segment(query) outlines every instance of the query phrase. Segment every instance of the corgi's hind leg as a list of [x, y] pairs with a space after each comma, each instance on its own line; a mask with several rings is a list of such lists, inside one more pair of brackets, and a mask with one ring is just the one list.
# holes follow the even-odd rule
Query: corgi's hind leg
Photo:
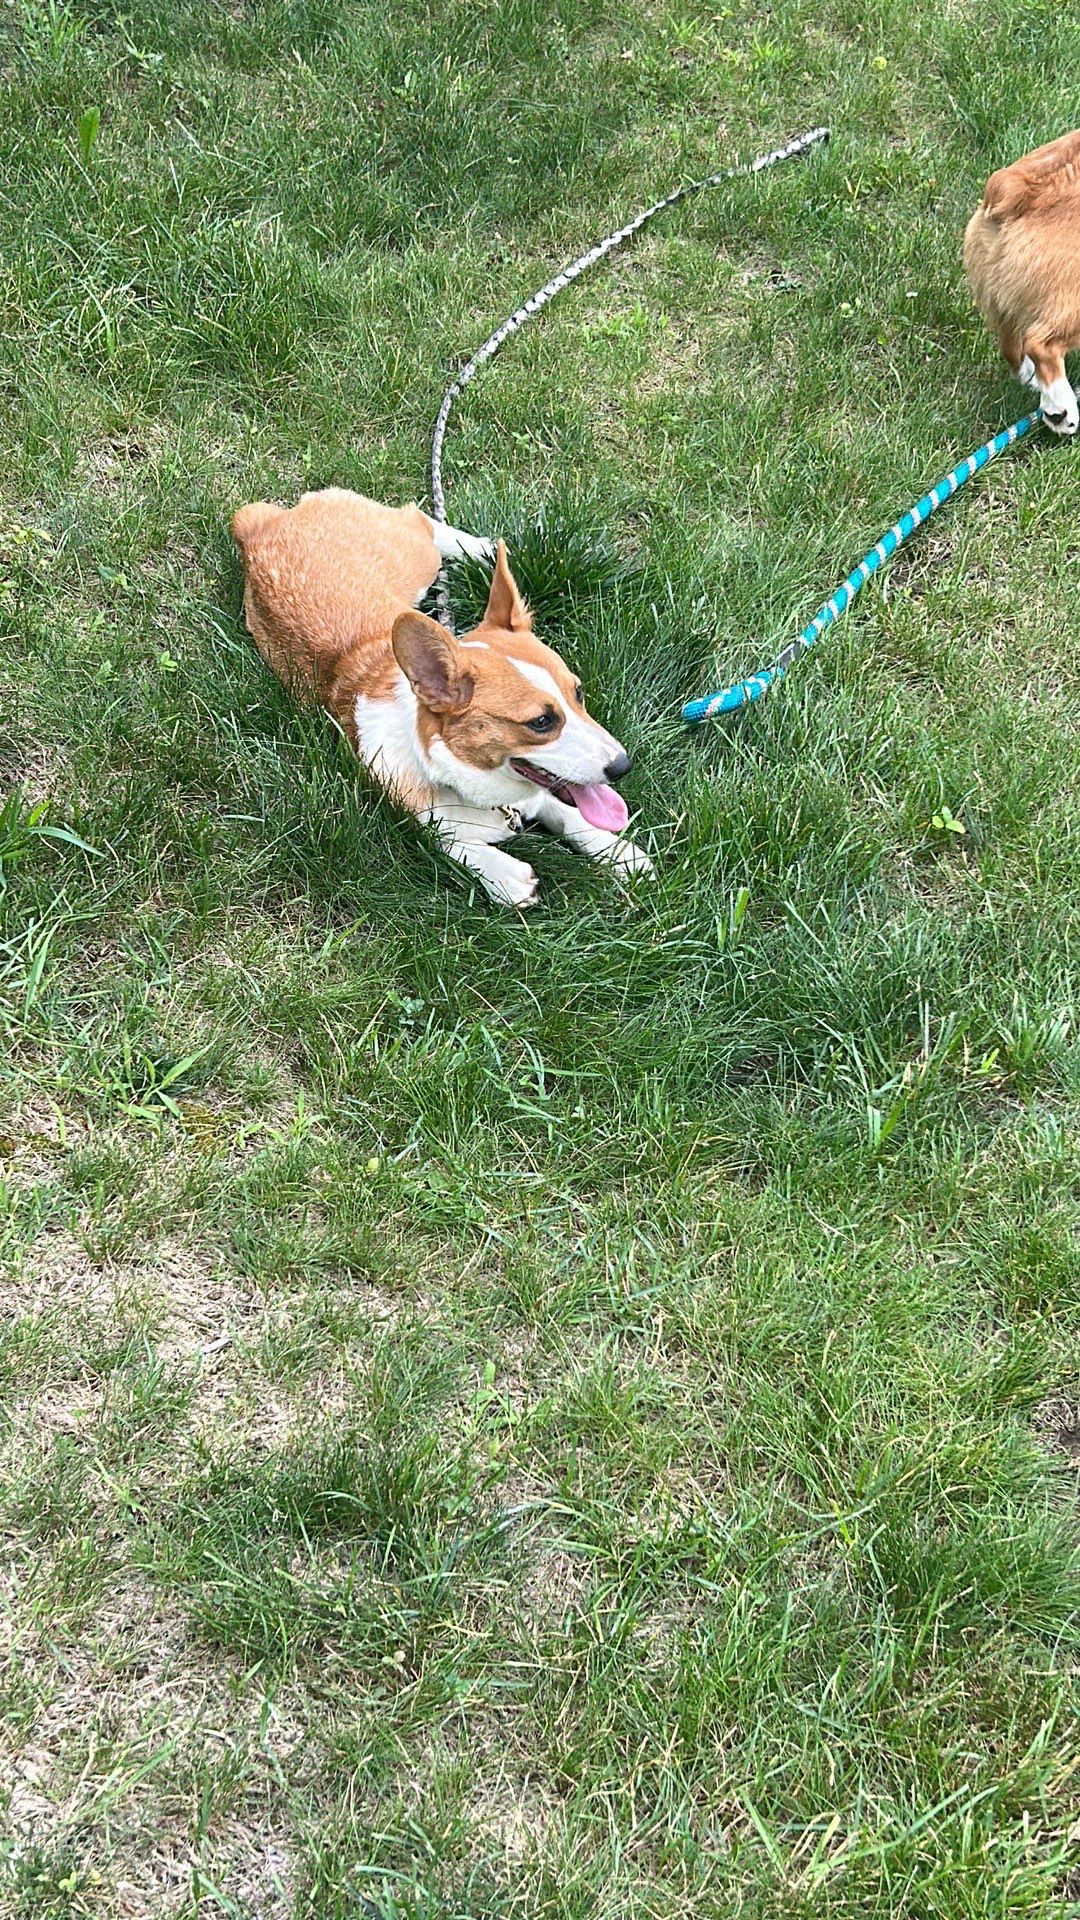
[[490, 540], [474, 536], [424, 515], [431, 529], [433, 539], [441, 559], [471, 558], [481, 560], [493, 560], [495, 556], [495, 543]]
[[1020, 335], [1007, 326], [1003, 326], [998, 334], [999, 348], [1014, 374], [1024, 385], [1038, 389], [1033, 362], [1029, 355], [1025, 353]]
[[1043, 421], [1052, 431], [1064, 437], [1074, 436], [1080, 426], [1080, 405], [1065, 372], [1064, 356], [1059, 343], [1047, 341], [1044, 335], [1029, 333], [1023, 343], [1026, 356], [1030, 359], [1033, 371], [1032, 383], [1041, 396]]

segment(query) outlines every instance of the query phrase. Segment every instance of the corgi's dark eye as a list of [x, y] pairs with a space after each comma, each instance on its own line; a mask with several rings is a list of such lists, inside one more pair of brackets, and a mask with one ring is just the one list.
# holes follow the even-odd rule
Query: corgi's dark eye
[[524, 724], [532, 732], [543, 735], [550, 733], [557, 724], [557, 717], [553, 710], [549, 708], [542, 713], [526, 720]]
[[575, 684], [574, 693], [575, 700], [579, 705], [583, 705], [583, 690], [580, 682]]

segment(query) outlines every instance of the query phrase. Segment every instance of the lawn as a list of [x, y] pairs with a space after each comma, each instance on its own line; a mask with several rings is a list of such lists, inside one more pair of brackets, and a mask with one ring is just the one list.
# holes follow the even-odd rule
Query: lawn
[[[922, 488], [1027, 406], [970, 306], [957, 259], [962, 225], [992, 167], [1080, 122], [1080, 23], [1062, 0], [649, 0], [126, 0], [5, 0], [0, 9], [0, 964], [1, 1910], [6, 1920], [223, 1915], [239, 1920], [1063, 1919], [1080, 1897], [1076, 1469], [1080, 1456], [1080, 665], [1080, 452], [1037, 434], [948, 505], [768, 702], [734, 725], [684, 730], [680, 703], [763, 663]], [[478, 376], [452, 423], [444, 467], [452, 519], [508, 538], [541, 624], [637, 762], [626, 792], [658, 880], [632, 892], [552, 842], [529, 843], [544, 901], [529, 920], [496, 909], [370, 789], [322, 720], [294, 712], [247, 640], [227, 519], [241, 502], [341, 482], [394, 502], [424, 497], [429, 428], [449, 371], [548, 273], [670, 188], [828, 120], [830, 150], [687, 203], [577, 285]]]

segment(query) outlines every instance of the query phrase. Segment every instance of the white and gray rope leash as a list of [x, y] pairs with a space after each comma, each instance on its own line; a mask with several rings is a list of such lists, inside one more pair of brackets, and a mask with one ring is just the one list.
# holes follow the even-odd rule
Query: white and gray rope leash
[[[442, 469], [443, 444], [452, 407], [479, 368], [494, 356], [505, 341], [584, 272], [626, 242], [656, 216], [685, 199], [744, 175], [752, 175], [803, 153], [828, 140], [829, 128], [818, 127], [749, 163], [733, 166], [674, 190], [575, 259], [515, 310], [480, 346], [446, 390], [434, 426], [431, 448], [431, 495], [433, 519], [446, 522]], [[441, 569], [435, 586], [439, 619], [452, 630], [452, 615], [445, 569]]]

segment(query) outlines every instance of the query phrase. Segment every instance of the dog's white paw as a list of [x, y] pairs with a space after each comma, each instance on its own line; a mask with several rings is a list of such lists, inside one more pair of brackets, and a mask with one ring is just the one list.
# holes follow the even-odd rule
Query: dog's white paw
[[537, 904], [539, 883], [536, 873], [527, 863], [502, 853], [495, 846], [474, 851], [468, 863], [477, 872], [490, 899], [498, 904], [521, 910], [527, 909]]
[[495, 903], [517, 909], [531, 908], [538, 901], [538, 879], [533, 869], [528, 864], [501, 851], [497, 846], [444, 836], [443, 844], [446, 852], [477, 876], [487, 896]]
[[496, 542], [490, 538], [458, 534], [463, 553], [468, 557], [485, 562], [493, 562], [496, 554]]
[[457, 560], [467, 558], [483, 561], [493, 561], [496, 553], [496, 543], [489, 538], [471, 535], [444, 522], [434, 521], [428, 518], [428, 522], [432, 529], [432, 536], [441, 559]]
[[644, 851], [632, 841], [619, 839], [609, 857], [612, 865], [623, 874], [644, 877], [654, 877], [655, 871], [652, 861]]
[[1042, 418], [1048, 429], [1062, 437], [1073, 437], [1080, 426], [1080, 405], [1068, 378], [1062, 377], [1053, 382], [1042, 394]]
[[539, 882], [534, 870], [524, 862], [514, 862], [520, 869], [520, 874], [501, 879], [496, 888], [491, 890], [492, 898], [512, 907], [523, 910], [536, 906], [539, 898]]

